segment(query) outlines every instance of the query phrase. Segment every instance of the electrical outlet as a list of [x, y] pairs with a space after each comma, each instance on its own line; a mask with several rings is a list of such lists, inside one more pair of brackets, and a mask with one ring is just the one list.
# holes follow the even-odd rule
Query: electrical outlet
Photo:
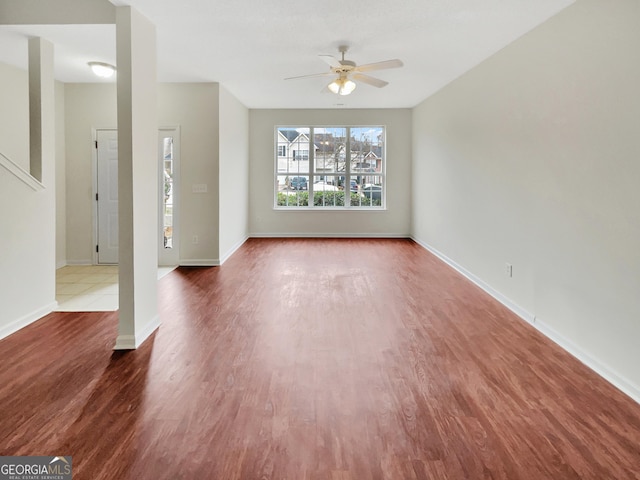
[[194, 244], [198, 244], [199, 242], [199, 237], [196, 235], [195, 234], [192, 238], [192, 243]]
[[505, 266], [505, 273], [507, 277], [512, 277], [513, 275], [513, 268], [512, 264], [508, 263], [506, 263]]

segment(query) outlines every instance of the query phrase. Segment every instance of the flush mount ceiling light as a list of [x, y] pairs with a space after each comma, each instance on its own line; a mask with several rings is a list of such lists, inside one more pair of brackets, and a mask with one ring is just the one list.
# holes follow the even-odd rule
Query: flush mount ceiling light
[[116, 72], [116, 67], [107, 63], [99, 62], [88, 62], [88, 64], [92, 70], [95, 75], [102, 78], [110, 78]]

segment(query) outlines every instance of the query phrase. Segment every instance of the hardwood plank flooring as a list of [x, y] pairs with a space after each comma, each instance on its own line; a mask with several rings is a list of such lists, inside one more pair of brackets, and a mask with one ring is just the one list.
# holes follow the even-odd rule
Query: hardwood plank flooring
[[217, 479], [310, 479], [353, 480], [376, 479], [640, 479], [640, 406], [410, 240], [299, 239], [250, 239], [220, 268], [179, 268], [159, 281], [162, 326], [139, 350], [124, 353], [111, 351], [117, 330], [117, 312], [53, 313], [0, 342], [0, 455], [73, 455], [74, 480]]

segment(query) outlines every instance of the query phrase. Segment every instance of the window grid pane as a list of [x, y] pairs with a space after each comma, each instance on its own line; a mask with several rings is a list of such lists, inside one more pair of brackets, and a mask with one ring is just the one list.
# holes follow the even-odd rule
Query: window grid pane
[[313, 190], [314, 206], [333, 207], [343, 207], [345, 204], [345, 193], [338, 185], [338, 175], [323, 175], [321, 176], [315, 176], [312, 188]]
[[384, 127], [294, 127], [276, 127], [276, 143], [274, 151], [276, 159], [275, 204], [276, 208], [294, 208], [298, 207], [315, 208], [357, 207], [384, 208]]
[[173, 172], [174, 167], [173, 160], [173, 137], [165, 137], [162, 142], [163, 148], [163, 180], [162, 185], [163, 191], [163, 195], [162, 199], [163, 203], [162, 227], [163, 231], [163, 245], [165, 249], [173, 249], [173, 181], [174, 183]]

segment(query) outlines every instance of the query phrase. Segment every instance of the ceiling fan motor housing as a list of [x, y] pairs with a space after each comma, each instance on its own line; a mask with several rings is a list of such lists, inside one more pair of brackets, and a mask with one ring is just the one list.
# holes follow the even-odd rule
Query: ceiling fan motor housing
[[352, 61], [348, 60], [338, 60], [341, 65], [340, 67], [333, 67], [332, 70], [336, 73], [340, 74], [341, 73], [348, 73], [355, 69], [356, 65], [356, 63]]

